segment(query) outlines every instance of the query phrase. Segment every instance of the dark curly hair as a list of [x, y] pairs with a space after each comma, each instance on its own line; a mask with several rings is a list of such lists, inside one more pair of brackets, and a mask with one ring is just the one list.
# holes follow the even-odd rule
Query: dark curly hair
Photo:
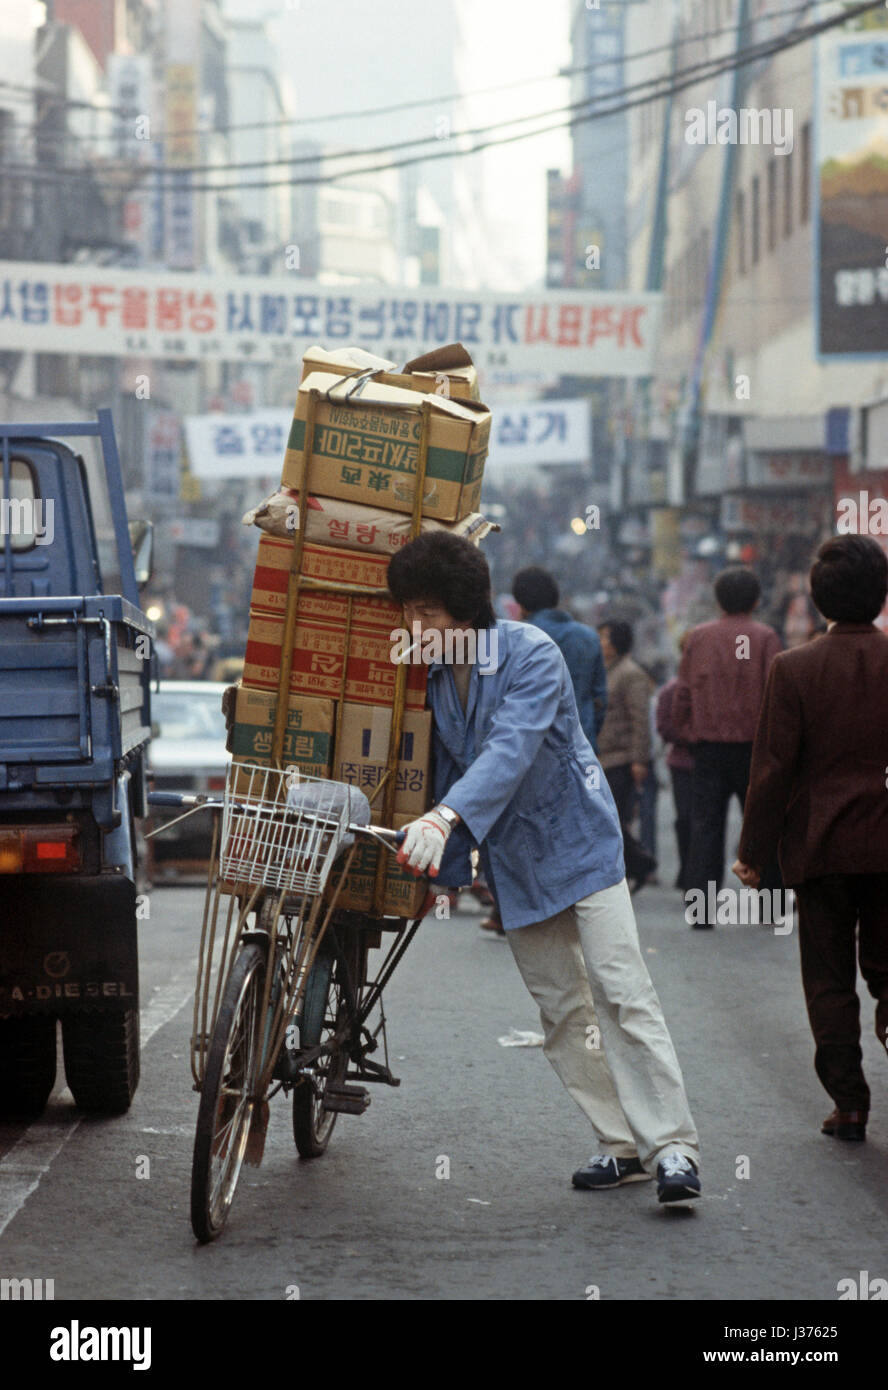
[[491, 600], [491, 584], [488, 563], [479, 548], [464, 538], [445, 531], [426, 532], [405, 545], [390, 561], [388, 571], [388, 587], [396, 602], [431, 601], [439, 603], [459, 623], [471, 623], [476, 629], [492, 626], [496, 619]]
[[888, 559], [878, 543], [870, 537], [847, 534], [829, 539], [820, 546], [810, 573], [811, 596], [818, 610], [828, 620], [863, 623], [873, 622], [883, 608], [888, 590]]
[[761, 595], [761, 588], [758, 578], [750, 568], [742, 566], [734, 566], [723, 570], [717, 575], [713, 585], [716, 600], [724, 612], [729, 615], [746, 615], [752, 612]]

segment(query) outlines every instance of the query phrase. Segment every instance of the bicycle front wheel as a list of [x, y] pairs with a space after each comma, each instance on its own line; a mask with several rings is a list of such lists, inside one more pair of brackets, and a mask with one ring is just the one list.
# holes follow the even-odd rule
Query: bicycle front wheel
[[253, 1093], [259, 1065], [262, 1032], [260, 1016], [265, 972], [265, 952], [261, 946], [253, 944], [243, 947], [235, 960], [220, 1006], [209, 1049], [199, 1108], [192, 1167], [191, 1219], [195, 1237], [204, 1244], [216, 1238], [223, 1229], [232, 1202], [244, 1158], [256, 1099]]

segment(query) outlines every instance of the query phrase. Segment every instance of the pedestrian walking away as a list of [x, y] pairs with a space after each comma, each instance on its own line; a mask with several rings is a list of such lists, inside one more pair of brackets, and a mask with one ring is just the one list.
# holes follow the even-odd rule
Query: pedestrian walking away
[[487, 562], [478, 549], [460, 537], [433, 531], [407, 544], [390, 560], [388, 583], [410, 626], [442, 634], [445, 658], [449, 631], [486, 628], [489, 640], [476, 648], [491, 655], [460, 671], [445, 659], [430, 664], [427, 696], [433, 713], [436, 807], [406, 826], [400, 861], [451, 886], [471, 882], [470, 853], [476, 846], [519, 970], [540, 1011], [546, 1057], [592, 1125], [598, 1152], [573, 1176], [574, 1186], [604, 1189], [656, 1175], [659, 1201], [671, 1202], [699, 1196], [699, 1144], [674, 1048], [641, 949], [626, 881], [617, 809], [594, 752], [581, 727], [570, 674], [558, 646], [536, 625], [494, 618]]
[[[686, 878], [688, 891], [701, 892], [706, 903], [715, 902], [724, 877], [726, 821], [730, 800], [735, 794], [743, 808], [747, 791], [752, 744], [770, 663], [782, 646], [775, 630], [751, 618], [760, 596], [760, 583], [752, 571], [739, 565], [722, 571], [714, 582], [715, 597], [722, 616], [692, 629], [687, 638], [672, 699], [672, 725], [676, 738], [692, 744], [694, 762], [692, 787], [690, 840]], [[780, 887], [776, 861], [765, 866], [765, 886], [772, 890]], [[712, 928], [716, 925], [708, 910], [698, 928]]]
[[856, 965], [876, 1002], [875, 1031], [883, 1049], [888, 1045], [888, 795], [885, 782], [888, 755], [888, 637], [874, 626], [888, 593], [888, 560], [876, 540], [847, 534], [823, 543], [810, 573], [811, 597], [828, 622], [828, 632], [776, 657], [770, 671], [753, 749], [749, 790], [735, 871], [747, 887], [757, 887], [762, 869], [777, 848], [785, 883], [794, 888], [798, 904], [802, 979], [815, 1046], [815, 1071], [836, 1107], [823, 1123], [823, 1133], [847, 1140], [864, 1140], [871, 1094], [863, 1072], [860, 1042], [860, 1005], [856, 987]]
[[630, 656], [634, 638], [632, 625], [622, 620], [609, 620], [598, 625], [608, 677], [608, 708], [599, 738], [599, 754], [617, 809], [623, 838], [627, 875], [634, 891], [638, 891], [657, 867], [655, 858], [643, 848], [630, 829], [636, 813], [642, 788], [649, 774], [651, 750], [650, 700], [653, 686], [647, 674]]

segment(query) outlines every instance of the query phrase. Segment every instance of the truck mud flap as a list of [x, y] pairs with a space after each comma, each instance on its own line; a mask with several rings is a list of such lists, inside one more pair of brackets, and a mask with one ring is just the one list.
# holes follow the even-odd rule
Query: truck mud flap
[[44, 1013], [62, 1016], [87, 1011], [119, 1011], [138, 1006], [138, 959], [135, 887], [126, 877], [33, 878], [0, 876], [0, 1018]]

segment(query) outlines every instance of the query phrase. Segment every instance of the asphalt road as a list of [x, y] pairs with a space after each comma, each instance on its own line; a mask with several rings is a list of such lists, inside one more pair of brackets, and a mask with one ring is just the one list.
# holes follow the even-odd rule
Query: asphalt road
[[[704, 1198], [692, 1208], [662, 1208], [651, 1182], [599, 1194], [572, 1190], [569, 1175], [594, 1149], [587, 1126], [538, 1048], [504, 1048], [497, 1041], [512, 1028], [537, 1030], [539, 1019], [503, 940], [479, 931], [473, 903], [447, 921], [427, 918], [387, 992], [390, 1050], [401, 1088], [373, 1087], [373, 1102], [363, 1117], [340, 1116], [329, 1150], [319, 1161], [299, 1162], [292, 1142], [288, 1102], [275, 1099], [262, 1168], [245, 1169], [225, 1233], [213, 1246], [196, 1246], [188, 1217], [191, 1150], [197, 1103], [189, 1072], [190, 994], [202, 896], [198, 887], [155, 888], [142, 934], [143, 1055], [141, 1084], [129, 1114], [110, 1120], [82, 1120], [59, 1085], [43, 1117], [28, 1128], [0, 1128], [0, 1276], [54, 1279], [55, 1299], [220, 1300], [339, 1299], [577, 1300], [587, 1298], [657, 1300], [835, 1300], [840, 1278], [887, 1276], [888, 1140], [886, 1059], [872, 1033], [872, 1004], [864, 997], [864, 1052], [875, 1100], [866, 1145], [847, 1145], [818, 1134], [830, 1104], [816, 1079], [799, 977], [797, 940], [758, 925], [691, 932], [678, 894], [665, 887], [648, 887], [636, 898], [641, 940], [674, 1038], [703, 1144]], [[661, 876], [669, 884], [674, 873], [667, 793], [661, 797]]]

